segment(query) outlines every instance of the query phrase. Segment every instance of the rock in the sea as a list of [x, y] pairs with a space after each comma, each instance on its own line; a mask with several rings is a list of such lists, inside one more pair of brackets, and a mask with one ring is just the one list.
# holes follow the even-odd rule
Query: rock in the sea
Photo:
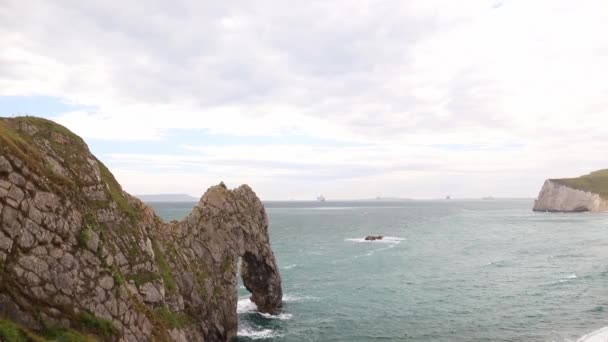
[[601, 170], [578, 178], [560, 179], [552, 179], [546, 180], [534, 204], [533, 211], [550, 212], [608, 212], [608, 170]]
[[252, 189], [245, 185], [231, 191], [223, 184], [209, 188], [191, 214], [180, 222], [164, 223], [150, 207], [123, 191], [109, 170], [91, 154], [83, 140], [63, 127], [47, 120], [30, 117], [0, 119], [0, 317], [35, 332], [45, 328], [82, 332], [106, 341], [228, 341], [237, 334], [237, 266], [240, 259], [243, 282], [260, 311], [270, 313], [279, 310], [282, 304], [281, 277], [269, 242], [268, 221], [263, 205]]
[[381, 240], [383, 239], [383, 236], [379, 235], [375, 236], [371, 235], [370, 236], [366, 236], [365, 239], [366, 241], [370, 241]]

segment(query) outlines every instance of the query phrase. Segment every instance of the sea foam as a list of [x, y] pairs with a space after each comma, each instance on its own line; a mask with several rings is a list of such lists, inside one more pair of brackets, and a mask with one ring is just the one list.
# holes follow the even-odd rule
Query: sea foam
[[237, 305], [237, 313], [239, 314], [244, 313], [248, 313], [257, 312], [257, 307], [255, 303], [253, 302], [247, 297], [248, 298], [242, 298], [238, 300]]
[[588, 334], [578, 339], [577, 342], [604, 342], [608, 340], [608, 327], [604, 327]]
[[[257, 305], [247, 297], [245, 298], [240, 298], [237, 303], [237, 314], [245, 314], [256, 313], [263, 317], [268, 319], [287, 320], [291, 319], [293, 316], [292, 314], [284, 313], [279, 314], [275, 315], [264, 313], [258, 312]], [[283, 302], [294, 302], [302, 299], [302, 297], [290, 296], [287, 295], [283, 297]]]
[[265, 339], [282, 336], [275, 331], [271, 329], [265, 329], [257, 330], [249, 328], [240, 328], [237, 332], [237, 336], [242, 337], [246, 337], [254, 340], [261, 339]]

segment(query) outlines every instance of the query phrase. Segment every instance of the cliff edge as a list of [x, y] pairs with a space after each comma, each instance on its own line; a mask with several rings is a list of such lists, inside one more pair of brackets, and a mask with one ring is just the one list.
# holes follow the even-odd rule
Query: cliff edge
[[239, 266], [243, 282], [260, 311], [272, 313], [280, 309], [282, 302], [281, 279], [269, 241], [267, 217], [263, 205], [253, 191], [245, 185], [231, 191], [223, 184], [212, 187], [204, 194], [189, 216], [180, 222], [165, 223], [144, 203], [124, 192], [107, 168], [91, 154], [83, 140], [62, 126], [39, 117], [0, 118], [0, 340], [37, 341], [53, 340], [70, 341], [227, 341], [237, 334], [237, 277]]
[[608, 170], [599, 170], [577, 178], [555, 179], [550, 179], [545, 182], [533, 207], [533, 211], [556, 212], [608, 212]]

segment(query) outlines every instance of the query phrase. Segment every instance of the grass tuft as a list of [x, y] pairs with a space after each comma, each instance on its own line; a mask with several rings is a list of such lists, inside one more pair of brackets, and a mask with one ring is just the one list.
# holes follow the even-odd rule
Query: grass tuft
[[166, 324], [170, 329], [179, 328], [177, 329], [183, 328], [189, 325], [193, 322], [192, 318], [188, 315], [184, 313], [177, 313], [172, 311], [166, 307], [162, 307], [155, 310], [156, 317]]
[[0, 320], [0, 341], [13, 342], [28, 342], [29, 340], [26, 335], [21, 329], [18, 325], [12, 322], [4, 320]]
[[111, 321], [101, 318], [97, 317], [91, 313], [85, 312], [78, 317], [78, 322], [83, 329], [83, 330], [99, 336], [106, 339], [110, 339], [114, 337], [118, 333], [114, 327]]
[[163, 280], [166, 289], [168, 293], [175, 293], [177, 286], [172, 274], [171, 267], [167, 261], [161, 249], [160, 249], [155, 241], [153, 241], [152, 244], [155, 258], [155, 262], [160, 272], [160, 275]]
[[78, 237], [78, 243], [81, 248], [86, 248], [90, 238], [90, 228], [86, 227], [84, 227], [81, 231]]

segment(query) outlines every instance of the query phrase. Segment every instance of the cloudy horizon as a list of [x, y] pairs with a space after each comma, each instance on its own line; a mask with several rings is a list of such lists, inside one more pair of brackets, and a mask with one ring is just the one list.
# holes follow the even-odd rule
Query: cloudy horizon
[[604, 1], [391, 1], [313, 1], [301, 3], [287, 1], [225, 2], [219, 3], [184, 0], [175, 2], [151, 1], [144, 6], [129, 2], [28, 1], [4, 0], [0, 12], [0, 116], [35, 115], [55, 120], [82, 136], [99, 159], [106, 163], [127, 191], [133, 194], [185, 193], [198, 197], [209, 186], [223, 181], [232, 188], [247, 182], [264, 200], [313, 199], [321, 193], [329, 199], [354, 199], [382, 197], [423, 198], [536, 197], [545, 178], [574, 177], [607, 167], [601, 156], [608, 146], [604, 138], [608, 131], [608, 4]]

